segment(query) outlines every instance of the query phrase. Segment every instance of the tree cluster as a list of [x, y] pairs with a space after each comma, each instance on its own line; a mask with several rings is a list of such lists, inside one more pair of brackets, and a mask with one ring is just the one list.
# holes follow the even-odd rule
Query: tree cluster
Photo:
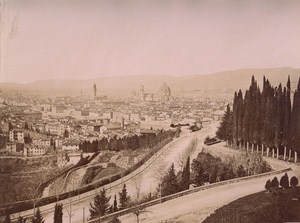
[[100, 193], [95, 196], [94, 199], [93, 203], [90, 204], [90, 211], [91, 217], [89, 218], [93, 219], [98, 218], [105, 215], [106, 214], [111, 213], [128, 208], [132, 205], [130, 196], [128, 195], [126, 187], [126, 184], [124, 184], [121, 192], [119, 192], [119, 206], [118, 203], [116, 194], [114, 197], [114, 200], [112, 205], [110, 205], [110, 199], [111, 197], [106, 196], [106, 190], [103, 188], [100, 192]]
[[293, 104], [291, 102], [291, 87], [290, 78], [288, 77], [287, 85], [283, 87], [280, 83], [278, 87], [274, 87], [270, 84], [269, 80], [264, 77], [263, 82], [263, 88], [261, 92], [256, 80], [252, 76], [251, 84], [244, 96], [241, 90], [235, 92], [233, 104], [233, 109], [231, 110], [229, 105], [228, 105], [217, 133], [217, 137], [232, 143], [235, 145], [245, 145], [247, 142], [258, 145], [262, 144], [269, 147], [275, 147], [279, 148], [285, 145], [287, 148], [300, 149], [300, 78], [299, 80], [297, 88], [294, 93]]
[[165, 140], [170, 138], [174, 138], [180, 129], [176, 129], [176, 131], [171, 130], [165, 131], [166, 130], [161, 130], [156, 134], [144, 134], [136, 135], [136, 134], [119, 138], [115, 136], [110, 138], [103, 138], [99, 140], [95, 140], [91, 142], [89, 141], [85, 141], [81, 143], [80, 143], [79, 147], [82, 151], [87, 152], [98, 152], [102, 150], [118, 151], [125, 150], [135, 150], [143, 148], [150, 148], [155, 146], [159, 143]]
[[282, 189], [288, 189], [290, 186], [295, 189], [298, 184], [298, 178], [294, 176], [289, 180], [288, 174], [286, 172], [281, 178], [279, 182], [277, 178], [278, 177], [274, 177], [271, 182], [271, 180], [268, 180], [265, 184], [265, 189], [269, 192], [273, 192], [278, 190], [279, 189], [279, 185]]
[[186, 161], [182, 171], [180, 171], [176, 174], [173, 162], [170, 167], [163, 177], [162, 180], [160, 187], [161, 197], [167, 196], [181, 191], [189, 189], [190, 181], [190, 157], [188, 157]]
[[255, 155], [241, 155], [237, 158], [233, 158], [231, 157], [227, 158], [227, 161], [224, 161], [219, 158], [217, 158], [208, 153], [202, 153], [199, 153], [196, 159], [194, 159], [191, 165], [192, 173], [192, 180], [196, 185], [201, 186], [207, 183], [213, 183], [230, 179], [247, 176], [261, 173], [266, 172], [271, 170], [271, 169], [266, 162], [262, 160], [259, 156]]

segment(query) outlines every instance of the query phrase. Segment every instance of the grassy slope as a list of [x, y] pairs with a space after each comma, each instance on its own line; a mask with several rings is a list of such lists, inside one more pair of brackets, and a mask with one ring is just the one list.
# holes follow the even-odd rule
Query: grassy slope
[[297, 190], [290, 189], [286, 190], [279, 190], [278, 192], [274, 193], [261, 192], [244, 197], [230, 203], [219, 209], [213, 214], [208, 217], [203, 223], [241, 223], [239, 222], [248, 223], [254, 223], [258, 222], [271, 223], [284, 222], [282, 221], [300, 222], [300, 204], [299, 200], [292, 200], [293, 197], [299, 198], [300, 194], [300, 189], [298, 186]]

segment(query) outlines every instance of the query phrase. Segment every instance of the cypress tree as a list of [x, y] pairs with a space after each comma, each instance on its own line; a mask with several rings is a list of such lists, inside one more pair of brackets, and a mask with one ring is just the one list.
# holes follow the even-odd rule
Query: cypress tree
[[239, 108], [238, 103], [238, 98], [237, 93], [236, 91], [234, 95], [233, 108], [233, 131], [232, 136], [233, 134], [233, 139], [234, 145], [237, 145], [238, 139], [238, 113], [239, 115], [238, 108]]
[[106, 190], [103, 188], [100, 192], [100, 194], [98, 194], [94, 197], [94, 201], [93, 204], [90, 204], [91, 208], [90, 209], [91, 219], [92, 219], [103, 216], [104, 215], [109, 212], [110, 205], [109, 204], [110, 197], [107, 197], [106, 194]]
[[56, 203], [54, 213], [54, 223], [62, 223], [63, 211], [62, 211], [63, 209], [62, 204], [60, 204]]
[[263, 90], [261, 92], [253, 75], [249, 89], [246, 91], [244, 99], [241, 90], [234, 93], [233, 108], [232, 112], [228, 105], [219, 128], [216, 134], [220, 139], [233, 141], [234, 146], [235, 145], [248, 142], [259, 145], [262, 143], [267, 146], [280, 148], [282, 145], [295, 148], [300, 148], [300, 137], [298, 133], [300, 132], [300, 79], [294, 95], [293, 107], [291, 107], [291, 95], [290, 78], [288, 78], [287, 85], [286, 87], [282, 88], [281, 84], [277, 87], [272, 87], [268, 79], [263, 78]]
[[290, 144], [290, 133], [291, 115], [291, 100], [290, 96], [291, 92], [290, 85], [290, 77], [288, 77], [288, 80], [285, 94], [284, 113], [284, 118], [283, 135], [283, 145], [288, 146], [289, 148]]
[[242, 137], [245, 142], [248, 142], [249, 140], [249, 134], [251, 118], [251, 109], [252, 105], [251, 94], [250, 89], [248, 92], [247, 90], [245, 94], [244, 105], [243, 123], [242, 133]]
[[266, 145], [268, 140], [268, 132], [269, 126], [268, 128], [269, 122], [268, 116], [269, 112], [269, 105], [268, 101], [270, 85], [268, 80], [264, 79], [264, 85], [262, 95], [262, 110], [263, 114], [262, 115], [263, 119], [262, 119], [263, 121], [261, 138], [261, 142]]
[[258, 87], [257, 90], [254, 94], [253, 103], [253, 116], [252, 120], [253, 120], [252, 128], [250, 131], [250, 139], [252, 139], [251, 143], [258, 144], [260, 143], [261, 126], [262, 120], [261, 101], [261, 95], [260, 90]]
[[114, 212], [118, 211], [118, 207], [116, 195], [114, 197], [113, 209], [113, 213]]
[[128, 207], [130, 202], [130, 197], [127, 192], [126, 185], [127, 184], [124, 184], [122, 190], [119, 194], [119, 208], [120, 210], [124, 209]]
[[190, 157], [188, 157], [185, 165], [183, 169], [182, 175], [182, 179], [181, 186], [182, 190], [186, 190], [189, 189], [190, 179]]
[[275, 141], [274, 143], [278, 149], [281, 146], [282, 142], [283, 123], [284, 112], [283, 109], [282, 105], [283, 103], [283, 96], [282, 87], [280, 83], [276, 91], [275, 102], [276, 100], [276, 117], [274, 121], [276, 126], [275, 127]]
[[226, 129], [228, 128], [228, 124], [230, 120], [229, 121], [230, 117], [230, 113], [231, 113], [229, 104], [228, 103], [224, 116], [223, 115], [222, 120], [220, 124], [220, 126], [217, 131], [216, 134], [217, 137], [222, 140], [228, 140], [227, 135], [228, 137], [228, 131], [231, 131], [231, 128], [230, 130]]
[[293, 148], [299, 152], [300, 152], [300, 112], [300, 77], [299, 79], [297, 88], [295, 91], [293, 101], [292, 118], [291, 116], [292, 121], [291, 125], [291, 141]]
[[243, 121], [243, 115], [244, 111], [243, 100], [243, 95], [241, 90], [239, 90], [238, 95], [238, 142], [241, 143], [242, 141], [242, 137]]
[[233, 139], [233, 134], [232, 136], [233, 130], [233, 111], [230, 110], [228, 117], [228, 121], [226, 127], [226, 140], [230, 141], [228, 142], [231, 143], [232, 143]]
[[274, 146], [275, 136], [275, 125], [276, 127], [274, 120], [276, 120], [276, 113], [274, 92], [274, 88], [270, 86], [269, 89], [266, 102], [266, 112], [267, 112], [265, 117], [266, 121], [265, 136], [266, 136], [265, 140], [265, 144], [270, 147]]
[[180, 188], [179, 187], [177, 180], [176, 173], [175, 175], [174, 163], [172, 163], [172, 164], [165, 176], [163, 177], [162, 182], [162, 189], [161, 187], [162, 192], [162, 196], [165, 196], [173, 194], [178, 192]]

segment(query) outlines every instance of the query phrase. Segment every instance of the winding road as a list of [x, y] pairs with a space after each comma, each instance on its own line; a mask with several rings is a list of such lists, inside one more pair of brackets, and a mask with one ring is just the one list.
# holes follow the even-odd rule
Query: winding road
[[[191, 133], [187, 129], [183, 129], [182, 136], [179, 138], [174, 140], [159, 151], [153, 156], [143, 165], [135, 171], [119, 180], [113, 182], [109, 185], [105, 186], [108, 195], [112, 197], [122, 190], [123, 184], [126, 183], [127, 191], [133, 198], [136, 193], [136, 185], [139, 181], [140, 193], [141, 195], [145, 194], [146, 195], [155, 191], [158, 185], [159, 181], [157, 174], [163, 164], [164, 168], [166, 169], [173, 163], [175, 164], [175, 168], [180, 168], [176, 163], [178, 155], [183, 152], [194, 138], [198, 138], [199, 142], [203, 142], [204, 138], [213, 131], [212, 126], [208, 126], [200, 131]], [[89, 208], [93, 198], [101, 188], [96, 189], [74, 197], [60, 201], [63, 205], [63, 222], [81, 222], [86, 221], [89, 217]], [[45, 223], [53, 223], [54, 206], [56, 205], [53, 203], [40, 207], [41, 212], [45, 220]], [[33, 210], [30, 210], [20, 213], [21, 216], [30, 216], [33, 214]], [[16, 219], [19, 217], [19, 213], [11, 215], [11, 219]], [[112, 198], [110, 202], [114, 202]]]
[[[164, 203], [149, 207], [145, 213], [141, 214], [140, 218], [140, 222], [150, 223], [165, 222], [172, 222], [176, 220], [176, 222], [198, 223], [202, 221], [217, 209], [239, 198], [258, 192], [263, 191], [265, 183], [268, 179], [271, 179], [276, 176], [279, 180], [283, 174], [278, 174], [280, 175], [268, 176], [234, 183], [208, 189], [194, 193], [188, 195], [164, 202]], [[265, 157], [269, 164], [277, 169], [280, 164], [282, 169], [291, 167], [293, 169], [288, 173], [289, 177], [294, 176], [300, 178], [300, 167], [299, 165]], [[136, 217], [132, 214], [128, 214], [118, 218], [123, 223], [129, 223], [136, 222]], [[231, 149], [222, 147], [221, 150], [228, 150], [227, 153], [233, 153]], [[215, 149], [219, 146], [217, 145], [211, 149]]]

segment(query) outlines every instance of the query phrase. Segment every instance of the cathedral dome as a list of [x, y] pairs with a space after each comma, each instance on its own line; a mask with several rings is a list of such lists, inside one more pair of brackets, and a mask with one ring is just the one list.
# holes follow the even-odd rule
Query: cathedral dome
[[169, 86], [164, 82], [164, 83], [159, 89], [159, 94], [161, 98], [161, 100], [166, 101], [170, 100], [171, 95], [171, 91]]

